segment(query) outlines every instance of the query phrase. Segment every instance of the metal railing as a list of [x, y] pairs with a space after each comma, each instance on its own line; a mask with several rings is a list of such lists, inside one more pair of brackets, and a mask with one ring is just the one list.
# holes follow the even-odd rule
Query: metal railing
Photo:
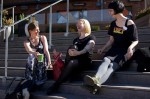
[[[12, 9], [12, 21], [14, 23], [14, 9], [17, 6], [9, 7], [9, 8], [3, 9], [2, 7], [0, 12], [1, 12], [1, 29], [3, 27], [2, 20], [4, 18], [2, 17], [3, 16], [3, 12], [4, 10], [11, 10]], [[14, 39], [14, 25], [12, 27], [13, 28], [13, 31], [12, 31], [12, 38], [11, 38], [12, 41]], [[0, 33], [0, 35], [2, 34]], [[1, 32], [1, 31], [0, 31]]]
[[[3, 77], [7, 78], [8, 77], [7, 73], [9, 72], [7, 72], [8, 66], [8, 35], [9, 34], [5, 33], [5, 31], [8, 27], [12, 27], [17, 24], [29, 18], [30, 18], [35, 15], [49, 8], [50, 8], [50, 12], [49, 25], [49, 46], [51, 49], [52, 43], [52, 6], [53, 6], [63, 1], [64, 0], [57, 0], [59, 1], [52, 3], [54, 4], [50, 4], [50, 5], [43, 8], [42, 9], [37, 11], [33, 13], [18, 21], [10, 25], [5, 27], [0, 30], [0, 34], [3, 30], [6, 35], [4, 36], [6, 36], [5, 47], [5, 76], [0, 76], [0, 78], [4, 78]], [[69, 8], [69, 3], [67, 3], [67, 10], [68, 8], [67, 12], [68, 14]], [[69, 20], [66, 25], [67, 25], [68, 28], [69, 26], [68, 22], [69, 24]], [[69, 13], [68, 15], [68, 21], [69, 19]], [[69, 2], [69, 0], [66, 1]], [[68, 30], [67, 31], [68, 33]]]

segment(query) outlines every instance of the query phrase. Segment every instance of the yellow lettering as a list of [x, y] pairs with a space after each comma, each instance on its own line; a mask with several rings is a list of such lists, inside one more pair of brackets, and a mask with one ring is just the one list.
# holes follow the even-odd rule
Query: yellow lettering
[[113, 32], [119, 34], [123, 34], [123, 31], [125, 31], [121, 28], [114, 28]]

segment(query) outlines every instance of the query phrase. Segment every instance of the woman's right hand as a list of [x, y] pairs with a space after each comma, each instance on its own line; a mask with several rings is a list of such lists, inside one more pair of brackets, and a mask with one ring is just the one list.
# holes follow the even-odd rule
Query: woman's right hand
[[76, 56], [76, 52], [75, 54], [76, 50], [74, 49], [69, 49], [68, 52], [70, 56]]
[[37, 52], [34, 52], [34, 56], [38, 59], [38, 55], [41, 53]]

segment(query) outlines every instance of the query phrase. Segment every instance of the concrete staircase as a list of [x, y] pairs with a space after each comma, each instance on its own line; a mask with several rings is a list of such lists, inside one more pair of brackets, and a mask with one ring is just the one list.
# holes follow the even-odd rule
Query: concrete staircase
[[[97, 32], [91, 32], [97, 37], [95, 49], [92, 59], [93, 59], [93, 67], [92, 69], [81, 74], [81, 75], [76, 81], [63, 83], [60, 88], [59, 92], [50, 96], [46, 95], [46, 91], [49, 86], [54, 82], [52, 79], [52, 70], [48, 70], [48, 75], [49, 79], [43, 87], [42, 87], [37, 91], [32, 93], [31, 98], [32, 99], [150, 99], [150, 95], [149, 97], [150, 91], [150, 73], [142, 73], [136, 72], [136, 67], [131, 66], [127, 69], [129, 70], [121, 71], [117, 71], [100, 89], [99, 93], [96, 95], [91, 94], [89, 90], [91, 90], [91, 88], [84, 85], [83, 82], [83, 76], [87, 74], [92, 75], [94, 75], [101, 61], [101, 56], [96, 53], [97, 49], [101, 47], [105, 44], [108, 39], [107, 31], [101, 31]], [[23, 41], [27, 38], [25, 37], [19, 37], [15, 36], [15, 40], [11, 41], [9, 40], [8, 71], [8, 76], [15, 77], [24, 77], [24, 73], [26, 61], [26, 59], [28, 55], [25, 50], [23, 46]], [[64, 37], [64, 33], [53, 33], [52, 36], [52, 42], [54, 46], [50, 50], [50, 54], [55, 47], [57, 50], [62, 52], [64, 57], [65, 57], [66, 50], [68, 46], [72, 44], [72, 40], [79, 34], [75, 33], [70, 33], [68, 37]], [[139, 28], [139, 37], [140, 43], [137, 48], [142, 47], [150, 46], [150, 28], [148, 27], [146, 28]], [[5, 56], [5, 43], [1, 41], [0, 44], [0, 76], [4, 76]], [[10, 83], [11, 79], [6, 79], [6, 81], [3, 80], [5, 79], [0, 79], [0, 99], [4, 99], [6, 86]], [[48, 33], [41, 33], [47, 36], [48, 38]], [[16, 80], [14, 84], [18, 84]]]

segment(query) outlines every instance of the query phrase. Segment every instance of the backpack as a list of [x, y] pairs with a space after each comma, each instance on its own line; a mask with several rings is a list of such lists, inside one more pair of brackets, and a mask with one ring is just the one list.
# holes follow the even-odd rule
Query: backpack
[[12, 80], [6, 89], [6, 93], [5, 91], [6, 94], [5, 99], [23, 99], [21, 87], [21, 82], [24, 80], [22, 79], [21, 79], [15, 88], [12, 92], [10, 90], [13, 84], [17, 79], [18, 78], [13, 78]]
[[138, 72], [150, 72], [150, 47], [143, 47], [145, 48], [140, 48], [135, 51], [134, 56], [136, 63], [138, 64], [137, 69]]

